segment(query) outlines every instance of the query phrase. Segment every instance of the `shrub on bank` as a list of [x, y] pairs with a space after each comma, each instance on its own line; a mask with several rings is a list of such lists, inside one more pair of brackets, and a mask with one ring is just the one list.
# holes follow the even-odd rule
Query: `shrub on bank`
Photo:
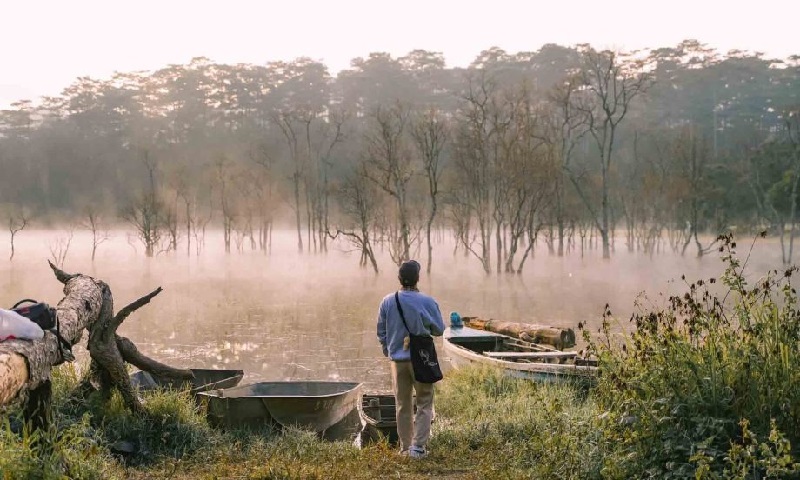
[[773, 271], [750, 286], [746, 280], [742, 263], [735, 254], [736, 245], [730, 236], [722, 236], [720, 249], [726, 268], [721, 278], [687, 282], [687, 292], [680, 296], [671, 296], [664, 308], [641, 309], [630, 318], [636, 328], [631, 334], [611, 334], [611, 314], [607, 310], [599, 339], [585, 333], [591, 349], [600, 359], [602, 374], [595, 393], [600, 408], [604, 410], [603, 430], [607, 441], [617, 445], [606, 459], [602, 474], [615, 479], [645, 476], [661, 478], [773, 478], [798, 473], [796, 445], [800, 437], [800, 316], [797, 309], [797, 294], [791, 282], [795, 267], [781, 272]]

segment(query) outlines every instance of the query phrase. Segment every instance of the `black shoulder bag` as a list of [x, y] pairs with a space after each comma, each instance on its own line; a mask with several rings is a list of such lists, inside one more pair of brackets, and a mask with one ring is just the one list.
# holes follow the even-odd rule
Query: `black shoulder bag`
[[442, 380], [443, 376], [439, 364], [433, 338], [430, 336], [419, 336], [411, 334], [406, 321], [399, 299], [398, 293], [396, 291], [395, 298], [400, 315], [405, 327], [409, 334], [410, 344], [410, 355], [415, 379], [417, 382], [431, 384]]
[[[59, 351], [62, 361], [74, 361], [75, 358], [71, 350], [71, 344], [60, 334], [60, 323], [59, 323], [56, 310], [45, 303], [30, 299], [24, 299], [16, 303], [12, 308], [13, 311], [37, 324], [43, 330], [52, 332], [57, 337]], [[19, 306], [24, 303], [28, 303], [31, 305]]]

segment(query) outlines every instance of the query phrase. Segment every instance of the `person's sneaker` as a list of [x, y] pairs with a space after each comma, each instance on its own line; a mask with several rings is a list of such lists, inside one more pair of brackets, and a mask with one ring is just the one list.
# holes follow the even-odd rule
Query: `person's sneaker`
[[425, 448], [417, 446], [413, 446], [409, 449], [408, 454], [410, 458], [419, 459], [425, 458], [427, 456], [427, 452]]

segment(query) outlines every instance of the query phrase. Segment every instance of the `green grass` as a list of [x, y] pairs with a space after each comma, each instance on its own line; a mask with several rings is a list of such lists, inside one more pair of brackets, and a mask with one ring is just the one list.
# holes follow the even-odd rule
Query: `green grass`
[[[328, 442], [302, 430], [250, 432], [226, 432], [210, 428], [199, 410], [185, 392], [168, 391], [143, 394], [148, 415], [136, 417], [127, 412], [116, 395], [104, 406], [95, 396], [81, 403], [67, 401], [67, 394], [77, 381], [73, 368], [63, 365], [54, 374], [54, 427], [45, 433], [13, 433], [8, 425], [0, 432], [0, 467], [4, 478], [168, 478], [367, 479], [400, 476], [407, 478], [588, 478], [601, 466], [602, 455], [596, 445], [600, 437], [592, 426], [597, 415], [592, 401], [584, 398], [579, 390], [566, 387], [538, 385], [506, 377], [493, 369], [469, 369], [451, 373], [438, 387], [430, 457], [418, 462], [396, 454], [396, 448], [384, 443], [369, 444], [360, 450], [350, 442]], [[112, 446], [121, 440], [133, 443], [137, 452], [124, 458], [112, 453]]]
[[451, 373], [437, 390], [436, 413], [429, 457], [421, 461], [414, 461], [396, 454], [396, 449], [382, 442], [359, 449], [347, 442], [324, 442], [308, 432], [289, 430], [280, 435], [240, 433], [230, 434], [215, 433], [218, 439], [212, 448], [203, 449], [178, 461], [166, 458], [147, 468], [127, 472], [132, 477], [171, 475], [175, 478], [214, 478], [218, 477], [273, 478], [365, 479], [395, 477], [410, 478], [586, 478], [599, 468], [602, 457], [592, 443], [600, 436], [593, 433], [592, 424], [596, 415], [591, 402], [580, 398], [579, 391], [564, 387], [535, 385], [523, 380], [511, 379], [492, 369], [470, 369]]
[[51, 479], [74, 478], [91, 479], [124, 478], [124, 471], [108, 450], [103, 437], [92, 424], [90, 411], [70, 412], [66, 393], [77, 384], [77, 375], [73, 366], [68, 364], [55, 369], [53, 373], [53, 408], [52, 421], [46, 430], [30, 430], [22, 424], [20, 412], [16, 409], [6, 412], [0, 425], [0, 473], [3, 479]]
[[504, 376], [501, 372], [486, 368], [475, 368], [453, 373], [440, 387], [436, 406], [438, 427], [432, 445], [437, 451], [464, 454], [484, 476], [515, 478], [532, 475], [537, 478], [587, 478], [596, 475], [602, 460], [599, 432], [593, 427], [598, 413], [594, 402], [578, 389], [560, 385], [543, 385]]

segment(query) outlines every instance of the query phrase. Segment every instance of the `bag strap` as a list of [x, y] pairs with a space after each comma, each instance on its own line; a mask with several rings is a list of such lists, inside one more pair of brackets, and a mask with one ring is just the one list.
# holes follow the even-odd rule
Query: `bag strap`
[[405, 327], [409, 334], [410, 336], [411, 334], [410, 329], [408, 328], [404, 314], [399, 299], [399, 292], [395, 292], [395, 298], [396, 302], [400, 315]]
[[34, 304], [39, 303], [38, 301], [31, 299], [24, 299], [19, 301], [12, 306], [12, 309], [17, 308], [20, 304], [28, 302], [28, 303], [32, 303]]
[[61, 335], [60, 330], [60, 322], [58, 318], [57, 310], [51, 308], [52, 315], [54, 315], [55, 319], [56, 326], [55, 333], [57, 340], [60, 354], [63, 361], [70, 362], [74, 361], [75, 357], [71, 349], [71, 344]]

